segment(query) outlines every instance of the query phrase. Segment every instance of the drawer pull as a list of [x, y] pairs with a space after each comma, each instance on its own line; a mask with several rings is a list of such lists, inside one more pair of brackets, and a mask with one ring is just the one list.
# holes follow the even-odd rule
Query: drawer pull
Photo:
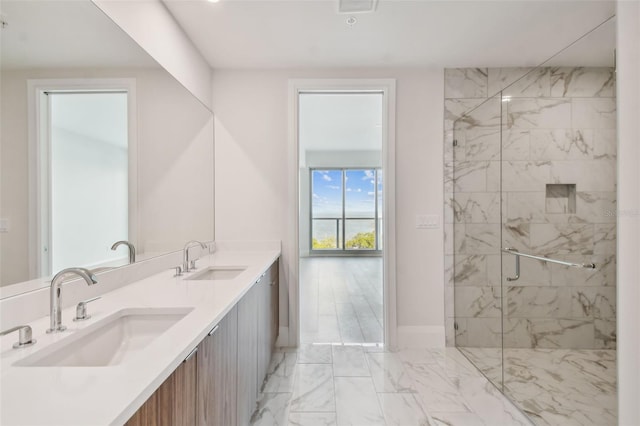
[[219, 324], [215, 326], [208, 334], [210, 336], [214, 335], [219, 328]]
[[185, 363], [189, 361], [197, 352], [198, 348], [196, 346], [187, 356], [184, 360]]

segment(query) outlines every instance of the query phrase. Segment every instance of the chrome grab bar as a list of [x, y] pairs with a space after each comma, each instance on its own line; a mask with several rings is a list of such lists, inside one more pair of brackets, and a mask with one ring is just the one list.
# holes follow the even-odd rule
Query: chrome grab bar
[[515, 261], [516, 261], [515, 266], [515, 270], [516, 274], [515, 277], [506, 277], [506, 280], [512, 282], [510, 281], [515, 281], [519, 279], [520, 277], [520, 256], [515, 253], [519, 253], [517, 249], [511, 248], [507, 248], [502, 251], [508, 250], [510, 252], [508, 253], [516, 254]]
[[503, 248], [502, 252], [514, 255], [516, 256], [516, 272], [517, 276], [513, 280], [519, 278], [519, 258], [520, 256], [533, 259], [540, 260], [545, 262], [558, 264], [571, 267], [590, 269], [596, 269], [596, 265], [593, 263], [575, 263], [554, 259], [545, 257], [522, 253], [517, 250], [513, 248]]

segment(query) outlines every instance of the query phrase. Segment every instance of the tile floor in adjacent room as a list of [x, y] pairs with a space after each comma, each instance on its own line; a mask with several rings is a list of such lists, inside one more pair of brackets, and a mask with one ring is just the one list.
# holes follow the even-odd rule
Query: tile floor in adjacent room
[[390, 425], [468, 426], [531, 425], [528, 419], [517, 409], [455, 348], [406, 350], [397, 352], [386, 352], [377, 345], [304, 344], [298, 349], [282, 349], [274, 355], [257, 407], [252, 419], [252, 425], [302, 425], [306, 426], [325, 425], [354, 425], [359, 426]]
[[382, 257], [320, 257], [300, 258], [300, 322], [302, 343], [383, 343], [383, 296], [382, 273]]
[[543, 426], [615, 426], [617, 422], [617, 395], [616, 350], [505, 348], [503, 355], [499, 348], [459, 348], [489, 378], [499, 384], [502, 373], [502, 362], [504, 362], [504, 390], [529, 416], [536, 425]]

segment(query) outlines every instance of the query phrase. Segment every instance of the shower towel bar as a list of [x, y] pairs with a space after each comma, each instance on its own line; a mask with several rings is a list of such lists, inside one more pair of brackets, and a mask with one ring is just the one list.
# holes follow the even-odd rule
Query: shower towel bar
[[591, 269], [595, 269], [596, 265], [593, 263], [575, 263], [554, 259], [545, 257], [522, 253], [517, 250], [513, 248], [503, 248], [502, 252], [511, 254], [516, 256], [518, 260], [520, 256], [533, 259], [540, 260], [546, 262], [552, 263], [559, 264], [571, 267]]

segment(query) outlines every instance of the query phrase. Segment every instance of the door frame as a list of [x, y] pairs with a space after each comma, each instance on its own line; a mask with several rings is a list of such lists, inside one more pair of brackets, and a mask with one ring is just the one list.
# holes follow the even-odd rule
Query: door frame
[[384, 222], [383, 227], [385, 238], [383, 253], [383, 272], [384, 344], [390, 348], [395, 348], [397, 344], [396, 278], [395, 187], [395, 127], [396, 105], [396, 79], [290, 79], [288, 87], [288, 149], [289, 153], [288, 164], [288, 211], [289, 221], [292, 225], [288, 240], [289, 251], [291, 258], [287, 269], [289, 293], [289, 317], [287, 346], [298, 346], [300, 341], [299, 262], [300, 258], [299, 235], [299, 160], [298, 101], [300, 92], [379, 92], [383, 94], [383, 129], [382, 152], [382, 169], [384, 178], [383, 195], [383, 212]]
[[[45, 130], [50, 119], [46, 92], [55, 91], [81, 92], [90, 91], [127, 91], [128, 143], [128, 208], [129, 222], [128, 237], [130, 242], [137, 246], [139, 224], [138, 219], [137, 126], [136, 80], [131, 78], [63, 78], [59, 79], [27, 79], [28, 137], [28, 174], [29, 178], [28, 221], [28, 230], [29, 273], [31, 278], [54, 274], [55, 270], [50, 273], [42, 272], [44, 261], [49, 269], [51, 265], [51, 253], [47, 251], [46, 260], [42, 249], [44, 240], [51, 241], [51, 231], [48, 218], [51, 200], [46, 196], [52, 191], [48, 179], [50, 160], [48, 149], [50, 145], [50, 136]], [[40, 142], [46, 139], [46, 147]], [[45, 231], [49, 237], [43, 238]]]

